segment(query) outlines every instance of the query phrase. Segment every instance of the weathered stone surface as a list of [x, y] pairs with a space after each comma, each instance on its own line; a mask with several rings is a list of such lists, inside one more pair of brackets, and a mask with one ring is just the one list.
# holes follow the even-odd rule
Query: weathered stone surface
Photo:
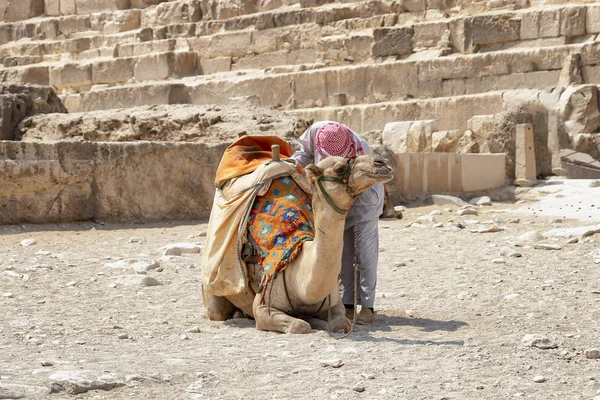
[[567, 37], [584, 35], [586, 31], [586, 7], [570, 7], [561, 9], [561, 13], [560, 34]]
[[40, 386], [36, 386], [21, 384], [5, 382], [0, 382], [0, 399], [17, 399], [49, 395], [50, 391], [47, 387]]
[[451, 130], [447, 131], [440, 131], [432, 133], [432, 152], [457, 152], [460, 140], [464, 132], [460, 130]]
[[553, 349], [559, 347], [555, 342], [548, 338], [537, 334], [526, 334], [522, 339], [522, 344], [527, 347], [534, 347], [540, 349]]
[[551, 238], [553, 237], [564, 238], [576, 238], [581, 239], [585, 237], [593, 235], [600, 232], [600, 225], [588, 225], [590, 226], [585, 226], [570, 228], [559, 228], [548, 231], [543, 233], [543, 236]]
[[581, 85], [579, 86], [573, 86], [569, 87], [561, 94], [559, 102], [559, 116], [565, 123], [567, 130], [570, 134], [595, 132], [600, 126], [600, 112], [598, 106], [598, 88], [594, 85]]
[[120, 387], [125, 386], [124, 380], [109, 374], [99, 376], [92, 371], [80, 370], [82, 371], [58, 371], [53, 373], [48, 377], [51, 383], [51, 388], [53, 392], [65, 391], [70, 394], [74, 395], [84, 393], [91, 390], [111, 390]]
[[15, 137], [15, 129], [20, 121], [29, 116], [40, 113], [66, 113], [66, 110], [62, 103], [51, 88], [34, 85], [0, 85], [0, 140], [13, 140]]
[[396, 56], [408, 54], [412, 53], [412, 39], [414, 32], [412, 27], [404, 27], [400, 28], [378, 28], [374, 30], [374, 41], [372, 49], [372, 57], [392, 56]]
[[202, 17], [201, 0], [177, 0], [163, 3], [151, 8], [144, 10], [141, 17], [141, 27], [147, 27], [160, 26], [173, 24], [192, 23], [200, 21]]
[[77, 14], [88, 14], [109, 11], [124, 10], [130, 7], [130, 0], [75, 0], [75, 5]]

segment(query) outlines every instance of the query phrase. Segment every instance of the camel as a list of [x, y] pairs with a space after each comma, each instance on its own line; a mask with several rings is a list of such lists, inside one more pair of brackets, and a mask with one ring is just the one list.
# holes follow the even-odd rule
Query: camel
[[256, 320], [256, 329], [297, 334], [311, 333], [313, 329], [350, 332], [350, 322], [346, 317], [339, 290], [338, 278], [340, 274], [343, 245], [343, 237], [346, 215], [357, 196], [375, 184], [388, 182], [392, 177], [392, 169], [381, 156], [363, 155], [353, 160], [337, 157], [329, 157], [316, 164], [305, 166], [304, 175], [311, 189], [315, 231], [313, 241], [307, 241], [298, 255], [271, 283], [272, 287], [264, 288], [266, 297], [262, 305], [259, 290], [262, 274], [259, 264], [248, 264], [249, 293], [222, 297], [210, 294], [203, 285], [203, 298], [209, 319], [222, 321], [233, 318], [238, 309]]

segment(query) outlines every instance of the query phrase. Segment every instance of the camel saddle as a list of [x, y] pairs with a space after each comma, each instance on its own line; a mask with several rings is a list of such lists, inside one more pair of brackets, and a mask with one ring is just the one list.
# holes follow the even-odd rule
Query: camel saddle
[[[217, 296], [226, 296], [247, 293], [249, 288], [247, 262], [248, 254], [243, 255], [244, 248], [248, 249], [248, 222], [257, 196], [264, 196], [270, 190], [272, 181], [285, 177], [293, 179], [304, 192], [310, 193], [309, 187], [301, 172], [301, 168], [294, 159], [290, 158], [293, 153], [291, 146], [282, 139], [272, 136], [244, 136], [229, 146], [224, 153], [216, 173], [215, 184], [216, 189], [207, 230], [207, 240], [202, 259], [202, 280], [207, 292]], [[271, 160], [271, 147], [274, 143], [279, 145], [281, 156], [289, 158], [276, 162]]]

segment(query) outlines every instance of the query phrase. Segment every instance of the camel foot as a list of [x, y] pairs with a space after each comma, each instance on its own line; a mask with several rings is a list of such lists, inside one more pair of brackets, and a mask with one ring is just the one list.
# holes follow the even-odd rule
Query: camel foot
[[258, 305], [260, 295], [256, 299], [254, 305], [254, 314], [256, 322], [256, 328], [260, 330], [281, 332], [288, 334], [304, 334], [311, 333], [312, 331], [311, 325], [306, 321], [292, 317], [282, 311], [272, 307], [269, 314], [268, 306]]
[[233, 318], [235, 312], [239, 310], [227, 298], [213, 295], [207, 292], [203, 286], [203, 296], [204, 304], [207, 310], [207, 316], [210, 320], [217, 321], [224, 321]]

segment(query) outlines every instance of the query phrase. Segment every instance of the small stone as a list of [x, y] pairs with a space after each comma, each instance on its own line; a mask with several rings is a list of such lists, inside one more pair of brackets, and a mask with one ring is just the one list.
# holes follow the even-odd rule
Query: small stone
[[506, 295], [505, 294], [504, 299], [510, 300], [516, 298], [520, 296], [520, 294], [516, 293], [511, 293]]
[[331, 360], [319, 360], [319, 362], [322, 367], [326, 367], [339, 368], [344, 365], [341, 359], [333, 359]]
[[600, 187], [600, 180], [596, 180], [591, 182], [590, 181], [589, 187], [592, 188], [596, 187]]
[[509, 218], [508, 223], [518, 224], [520, 223], [520, 219], [518, 218], [512, 218], [514, 219], [510, 219]]
[[144, 287], [161, 285], [161, 283], [154, 278], [147, 276], [143, 275], [139, 275], [128, 275], [115, 277], [116, 279], [115, 284], [120, 284], [126, 286], [140, 286]]
[[14, 295], [12, 294], [14, 293], [8, 292], [4, 293], [3, 292], [3, 297], [8, 298], [13, 298]]
[[482, 385], [478, 385], [477, 387], [476, 385], [476, 390], [483, 390], [484, 388], [484, 386]]
[[399, 263], [395, 263], [393, 266], [393, 268], [397, 268], [406, 266], [406, 263], [404, 262], [397, 262]]
[[558, 218], [554, 219], [552, 219], [551, 218], [550, 223], [554, 224], [558, 224], [563, 222], [562, 219]]
[[487, 196], [480, 196], [482, 197], [477, 197], [470, 200], [469, 203], [474, 205], [483, 206], [490, 206], [493, 204], [492, 203], [491, 199]]
[[160, 248], [165, 256], [171, 255], [176, 256], [180, 256], [185, 253], [201, 253], [203, 247], [194, 243], [172, 243], [174, 244], [169, 244]]
[[468, 205], [468, 203], [461, 199], [457, 197], [448, 195], [433, 195], [431, 196], [433, 203], [433, 204], [440, 205], [454, 205], [459, 206]]
[[495, 226], [485, 227], [480, 227], [476, 229], [472, 229], [471, 232], [474, 233], [492, 233], [504, 231], [504, 228], [500, 227], [493, 225]]
[[18, 279], [22, 279], [23, 276], [20, 274], [14, 271], [5, 271], [5, 274], [9, 277]]
[[546, 378], [543, 376], [536, 376], [533, 378], [533, 382], [537, 383], [541, 383], [546, 382]]
[[66, 282], [65, 286], [70, 287], [76, 286], [77, 284], [77, 282], [75, 281], [71, 281], [67, 283]]
[[434, 210], [430, 212], [430, 215], [442, 215], [442, 211], [438, 210]]
[[444, 224], [442, 223], [437, 223], [432, 226], [435, 228], [443, 228], [444, 226]]
[[478, 215], [479, 213], [476, 209], [470, 208], [466, 208], [459, 210], [455, 213], [460, 216], [473, 215]]
[[352, 389], [357, 392], [364, 392], [366, 388], [365, 387], [364, 385], [360, 384], [355, 384]]
[[127, 241], [130, 243], [137, 243], [142, 244], [146, 242], [146, 240], [144, 238], [140, 237], [132, 237]]
[[50, 251], [40, 250], [36, 252], [35, 251], [35, 255], [46, 256], [51, 254], [51, 252]]
[[20, 244], [24, 247], [28, 247], [37, 244], [37, 241], [34, 239], [23, 239]]
[[421, 223], [435, 223], [436, 221], [434, 217], [435, 216], [428, 215], [426, 216], [422, 216], [417, 218], [417, 221]]
[[558, 244], [538, 243], [533, 245], [534, 249], [547, 250], [561, 250], [562, 248], [562, 246]]
[[523, 337], [522, 342], [526, 347], [533, 347], [541, 349], [553, 349], [559, 346], [554, 342], [548, 338], [540, 335], [534, 334], [528, 334]]
[[521, 246], [528, 244], [531, 244], [544, 239], [544, 238], [540, 232], [536, 231], [530, 231], [526, 233], [521, 235], [516, 239], [516, 244], [514, 245]]
[[495, 264], [505, 264], [506, 262], [504, 258], [496, 258], [491, 261]]
[[199, 327], [197, 326], [195, 326], [191, 328], [187, 330], [186, 329], [186, 333], [200, 333], [201, 331]]
[[118, 339], [129, 339], [129, 334], [125, 333], [118, 335]]
[[180, 337], [181, 340], [188, 340], [189, 338], [187, 334], [181, 334]]
[[416, 222], [412, 222], [407, 225], [407, 227], [411, 228], [409, 227], [424, 229], [426, 228], [426, 226], [420, 223]]
[[503, 247], [501, 250], [500, 254], [504, 257], [513, 257], [515, 258], [520, 257], [523, 255], [521, 253], [509, 247]]
[[395, 206], [394, 209], [394, 211], [399, 212], [404, 212], [408, 209], [406, 207], [402, 206]]
[[494, 222], [492, 223], [501, 224], [505, 223], [504, 219], [502, 219], [502, 218], [498, 216], [494, 216], [492, 220]]
[[53, 363], [49, 361], [42, 361], [41, 364], [43, 367], [48, 367], [53, 366]]
[[586, 358], [591, 359], [600, 359], [600, 349], [587, 349], [586, 351], [585, 349], [585, 354]]

